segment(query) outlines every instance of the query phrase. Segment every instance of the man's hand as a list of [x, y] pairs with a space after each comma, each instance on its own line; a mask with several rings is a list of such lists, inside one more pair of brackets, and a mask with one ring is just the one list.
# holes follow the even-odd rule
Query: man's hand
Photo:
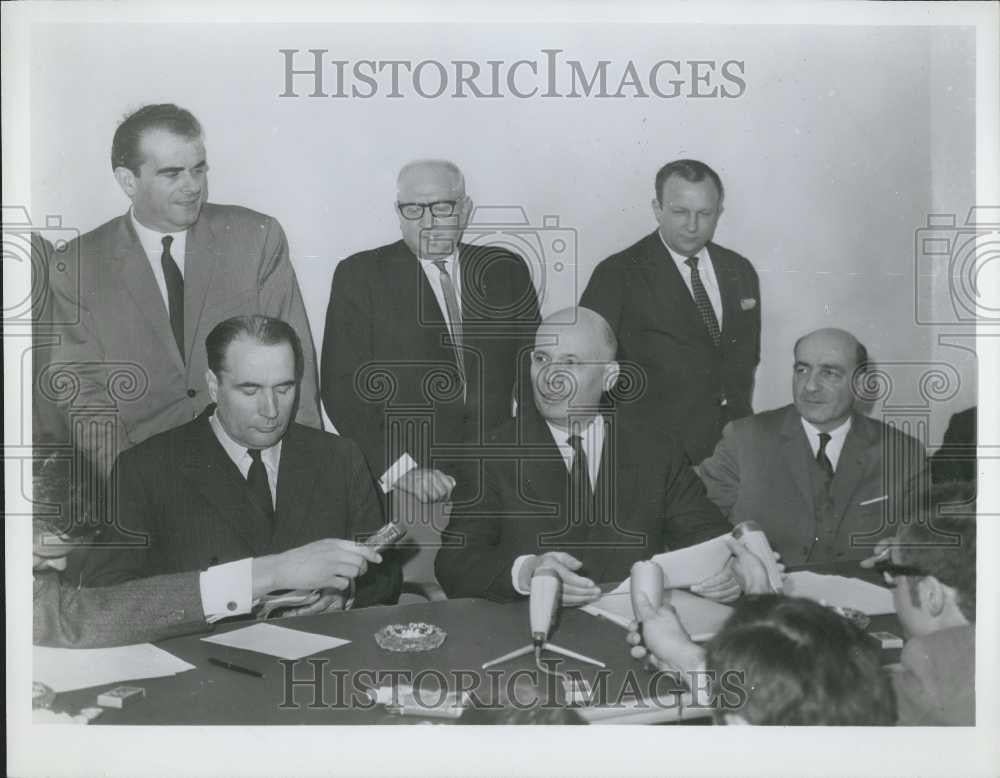
[[335, 611], [343, 611], [347, 600], [347, 595], [342, 592], [331, 589], [324, 589], [320, 597], [316, 602], [309, 605], [289, 609], [281, 613], [282, 617], [291, 617], [315, 615]]
[[412, 495], [422, 503], [435, 503], [447, 501], [457, 482], [453, 477], [435, 469], [420, 468], [411, 470], [399, 478], [395, 483], [393, 488]]
[[[766, 569], [762, 561], [739, 541], [731, 537], [726, 537], [726, 542], [732, 554], [720, 572], [692, 586], [690, 591], [704, 597], [722, 602], [730, 602], [739, 597], [741, 593], [755, 594], [772, 592]], [[775, 552], [775, 561], [781, 558]], [[779, 564], [779, 568], [783, 569], [783, 565]]]
[[[626, 640], [631, 647], [630, 653], [634, 658], [643, 659], [654, 669], [693, 671], [702, 669], [704, 665], [704, 652], [690, 637], [668, 599], [656, 610], [646, 596], [642, 593], [639, 597], [637, 621], [631, 622]], [[641, 635], [639, 629], [639, 623], [643, 624]]]
[[896, 536], [889, 536], [879, 541], [874, 548], [873, 554], [860, 562], [861, 567], [868, 569], [874, 568], [875, 564], [885, 559], [889, 558], [893, 546], [897, 544], [898, 540]]
[[593, 581], [575, 573], [583, 564], [568, 553], [560, 552], [549, 552], [525, 561], [520, 573], [520, 581], [525, 589], [530, 589], [530, 580], [536, 571], [543, 569], [551, 569], [558, 575], [562, 583], [561, 590], [561, 603], [565, 606], [577, 606], [586, 604], [599, 598], [602, 593]]
[[284, 552], [254, 559], [252, 564], [253, 592], [254, 599], [277, 589], [317, 589], [326, 588], [342, 591], [347, 588], [352, 580], [364, 574], [369, 562], [376, 564], [381, 563], [382, 557], [378, 552], [357, 543], [341, 539], [324, 539]]

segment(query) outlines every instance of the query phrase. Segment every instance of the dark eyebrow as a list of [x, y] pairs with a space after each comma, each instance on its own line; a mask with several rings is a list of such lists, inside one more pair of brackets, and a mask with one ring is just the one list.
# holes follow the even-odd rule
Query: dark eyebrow
[[[170, 167], [159, 168], [156, 172], [156, 174], [178, 173], [184, 170], [184, 166], [174, 166]], [[205, 166], [207, 164], [207, 160], [203, 159], [192, 167], [193, 169]]]

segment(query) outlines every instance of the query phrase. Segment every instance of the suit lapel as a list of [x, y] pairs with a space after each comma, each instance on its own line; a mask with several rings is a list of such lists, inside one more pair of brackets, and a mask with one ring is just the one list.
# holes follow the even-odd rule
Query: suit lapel
[[710, 243], [707, 248], [713, 264], [720, 293], [723, 314], [721, 325], [721, 334], [725, 334], [728, 326], [736, 322], [741, 297], [740, 280], [736, 266], [728, 260], [717, 247]]
[[[644, 258], [647, 286], [651, 291], [666, 290], [668, 294], [668, 300], [655, 299], [651, 308], [661, 320], [668, 315], [669, 310], [677, 311], [675, 315], [683, 320], [689, 332], [695, 333], [713, 347], [711, 339], [684, 278], [679, 270], [672, 254], [665, 246], [658, 232], [654, 232], [648, 239]], [[664, 329], [669, 330], [673, 328], [665, 323]]]
[[185, 442], [181, 467], [188, 481], [215, 509], [217, 513], [231, 528], [256, 554], [268, 548], [270, 538], [266, 530], [267, 520], [249, 498], [242, 475], [216, 439], [208, 420], [213, 409], [211, 405], [189, 428]]
[[184, 372], [184, 365], [174, 340], [167, 308], [155, 279], [146, 254], [131, 222], [131, 216], [127, 214], [121, 218], [119, 227], [120, 233], [115, 243], [116, 247], [114, 259], [118, 269], [117, 275], [122, 279], [140, 314], [145, 319], [165, 350], [180, 371]]
[[811, 481], [809, 470], [812, 452], [798, 413], [793, 406], [788, 406], [781, 428], [781, 455], [787, 470], [791, 475], [794, 483], [804, 498], [805, 504], [809, 506], [811, 519], [815, 521], [815, 508]]
[[304, 439], [296, 433], [296, 425], [292, 423], [282, 442], [277, 488], [275, 536], [279, 537], [291, 528], [297, 528], [309, 521], [309, 517], [304, 514], [311, 509], [311, 497], [321, 475], [318, 469], [319, 461], [312, 455], [312, 451], [304, 445]]
[[547, 542], [551, 550], [555, 550], [570, 530], [570, 518], [566, 501], [568, 475], [565, 463], [543, 419], [531, 406], [533, 411], [518, 417], [519, 476], [523, 481], [526, 496], [541, 516], [531, 523], [535, 543]]
[[853, 419], [840, 455], [832, 483], [831, 493], [833, 499], [835, 514], [839, 520], [845, 514], [853, 495], [869, 468], [870, 458], [877, 453], [877, 441], [866, 418], [856, 414]]
[[185, 343], [186, 361], [190, 363], [195, 344], [201, 342], [208, 333], [202, 334], [198, 332], [209, 289], [212, 285], [218, 264], [218, 248], [211, 225], [203, 214], [189, 230], [186, 237], [184, 270], [185, 280], [185, 314]]

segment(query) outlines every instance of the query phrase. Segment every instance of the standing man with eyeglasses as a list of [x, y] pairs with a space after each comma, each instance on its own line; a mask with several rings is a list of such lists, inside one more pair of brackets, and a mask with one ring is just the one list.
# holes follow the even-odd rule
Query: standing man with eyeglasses
[[723, 209], [724, 189], [718, 173], [701, 161], [684, 159], [667, 163], [657, 172], [652, 207], [659, 229], [597, 265], [579, 303], [600, 313], [613, 327], [619, 342], [619, 360], [637, 363], [645, 375], [645, 394], [632, 403], [622, 405], [620, 411], [654, 425], [682, 441], [690, 460], [696, 464], [710, 454], [726, 422], [751, 414], [755, 370], [759, 361], [761, 320], [759, 283], [756, 271], [746, 257], [712, 242]]
[[[512, 402], [528, 384], [526, 368], [518, 382], [518, 365], [525, 362], [539, 318], [537, 295], [524, 259], [501, 247], [462, 244], [461, 238], [474, 208], [461, 169], [446, 160], [420, 160], [404, 165], [398, 176], [395, 209], [403, 239], [344, 259], [336, 268], [327, 314], [321, 365], [321, 392], [325, 409], [340, 433], [357, 440], [386, 491], [396, 487], [423, 502], [443, 502], [457, 485], [456, 497], [475, 497], [477, 468], [435, 452], [442, 447], [481, 443], [489, 430], [511, 416]], [[391, 468], [404, 454], [406, 464]]]

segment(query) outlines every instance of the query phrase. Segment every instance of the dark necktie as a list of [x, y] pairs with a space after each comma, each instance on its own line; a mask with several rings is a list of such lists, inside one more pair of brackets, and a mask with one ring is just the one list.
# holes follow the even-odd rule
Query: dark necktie
[[828, 480], [832, 480], [834, 473], [834, 469], [832, 464], [826, 453], [826, 448], [831, 438], [828, 433], [822, 432], [819, 435], [820, 444], [816, 456], [817, 463], [827, 476]]
[[433, 263], [439, 270], [442, 289], [446, 305], [450, 331], [454, 348], [456, 361], [464, 387], [466, 379], [464, 361], [464, 355], [462, 349], [462, 319], [455, 287], [451, 276], [448, 272], [445, 259], [433, 260]]
[[262, 460], [260, 449], [246, 449], [252, 460], [247, 476], [247, 483], [251, 497], [269, 520], [273, 521], [274, 515], [274, 509], [272, 499], [272, 495], [269, 484], [265, 465]]
[[706, 290], [701, 280], [698, 268], [698, 256], [691, 256], [684, 261], [691, 269], [691, 281], [694, 300], [704, 324], [714, 344], [718, 347], [720, 340], [720, 330], [718, 321]]
[[163, 251], [161, 257], [161, 265], [165, 280], [168, 299], [168, 310], [172, 331], [182, 359], [185, 360], [184, 336], [184, 279], [170, 252], [170, 247], [173, 241], [173, 236], [167, 235], [162, 238]]
[[590, 479], [588, 461], [582, 442], [581, 436], [575, 434], [568, 437], [568, 443], [573, 452], [573, 459], [570, 471], [571, 504], [570, 509], [571, 522], [576, 525], [590, 526], [593, 509], [593, 492]]

